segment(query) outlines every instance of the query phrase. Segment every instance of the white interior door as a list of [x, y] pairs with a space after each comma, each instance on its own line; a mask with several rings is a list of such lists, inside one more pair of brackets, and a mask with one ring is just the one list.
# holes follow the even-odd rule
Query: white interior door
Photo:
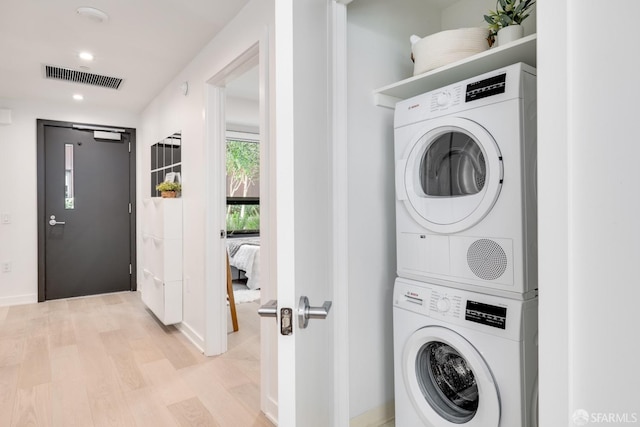
[[[308, 427], [333, 425], [333, 359], [333, 317], [330, 312], [325, 320], [312, 319], [304, 330], [297, 316], [300, 297], [307, 296], [312, 306], [318, 307], [333, 299], [331, 251], [332, 243], [331, 140], [331, 127], [329, 117], [329, 19], [330, 2], [326, 0], [280, 0], [275, 2], [276, 72], [276, 180], [278, 307], [278, 383], [279, 425], [284, 427], [303, 426]], [[293, 314], [291, 334], [282, 334], [283, 313], [287, 310]]]

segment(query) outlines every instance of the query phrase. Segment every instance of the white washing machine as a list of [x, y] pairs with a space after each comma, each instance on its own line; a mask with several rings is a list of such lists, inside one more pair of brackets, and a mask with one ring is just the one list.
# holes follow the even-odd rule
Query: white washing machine
[[537, 385], [537, 315], [538, 299], [518, 300], [434, 285], [428, 283], [399, 278], [395, 282], [393, 317], [394, 322], [395, 396], [396, 427], [537, 427], [538, 390]]
[[535, 297], [537, 287], [537, 210], [535, 184], [536, 178], [536, 81], [535, 68], [519, 63], [399, 102], [395, 111], [396, 192], [398, 276], [431, 281], [445, 285], [520, 299]]

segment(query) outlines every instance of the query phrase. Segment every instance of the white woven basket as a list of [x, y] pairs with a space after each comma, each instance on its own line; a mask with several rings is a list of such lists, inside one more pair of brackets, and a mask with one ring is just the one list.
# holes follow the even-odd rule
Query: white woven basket
[[414, 76], [465, 58], [489, 49], [489, 45], [487, 39], [490, 31], [486, 28], [463, 28], [458, 29], [442, 31], [420, 39], [412, 35], [412, 52], [414, 60]]

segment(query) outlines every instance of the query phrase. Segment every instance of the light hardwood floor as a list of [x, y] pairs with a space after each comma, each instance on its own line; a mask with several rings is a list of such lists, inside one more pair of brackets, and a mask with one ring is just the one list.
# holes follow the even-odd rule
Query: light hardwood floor
[[153, 427], [174, 426], [269, 427], [273, 426], [260, 411], [259, 321], [256, 303], [238, 304], [240, 331], [229, 334], [229, 352], [217, 357], [205, 357], [174, 328], [161, 325], [145, 307], [137, 291], [0, 308], [0, 427], [53, 426], [67, 427], [136, 426]]

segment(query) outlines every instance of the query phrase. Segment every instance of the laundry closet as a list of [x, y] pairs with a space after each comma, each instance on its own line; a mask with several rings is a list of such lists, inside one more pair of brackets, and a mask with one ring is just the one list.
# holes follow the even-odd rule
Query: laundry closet
[[[524, 23], [524, 39], [511, 48], [484, 55], [484, 60], [450, 68], [447, 73], [428, 72], [426, 78], [413, 77], [410, 36], [414, 34], [423, 37], [444, 30], [471, 27], [484, 27], [483, 15], [495, 7], [495, 0], [463, 0], [459, 1], [427, 0], [403, 0], [391, 2], [380, 0], [354, 0], [347, 5], [348, 75], [348, 110], [349, 254], [350, 394], [350, 417], [355, 423], [369, 419], [381, 421], [394, 417], [392, 299], [397, 266], [396, 239], [394, 133], [394, 108], [395, 102], [520, 61], [536, 66], [535, 11]], [[371, 317], [372, 311], [380, 314]]]

